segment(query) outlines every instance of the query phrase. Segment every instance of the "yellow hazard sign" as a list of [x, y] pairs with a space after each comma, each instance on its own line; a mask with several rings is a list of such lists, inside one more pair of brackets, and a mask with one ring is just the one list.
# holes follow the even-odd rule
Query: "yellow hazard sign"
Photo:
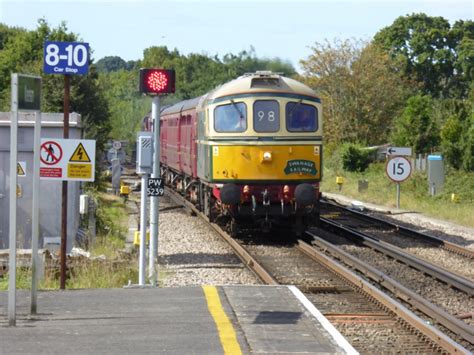
[[17, 162], [17, 176], [24, 177], [26, 176], [26, 162]]
[[80, 164], [68, 163], [67, 173], [67, 177], [69, 178], [82, 179], [82, 178], [86, 179], [90, 179], [93, 177], [92, 172], [92, 165], [90, 164]]
[[91, 162], [91, 161], [82, 143], [79, 143], [77, 147], [69, 160], [71, 162], [83, 162], [81, 163], [87, 162]]

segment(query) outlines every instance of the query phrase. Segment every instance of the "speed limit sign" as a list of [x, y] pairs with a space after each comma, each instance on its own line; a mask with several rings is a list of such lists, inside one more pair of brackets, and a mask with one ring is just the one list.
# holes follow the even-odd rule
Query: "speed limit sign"
[[409, 161], [404, 157], [393, 157], [387, 162], [386, 167], [386, 172], [388, 177], [395, 182], [401, 182], [406, 180], [410, 176], [411, 172], [411, 165]]

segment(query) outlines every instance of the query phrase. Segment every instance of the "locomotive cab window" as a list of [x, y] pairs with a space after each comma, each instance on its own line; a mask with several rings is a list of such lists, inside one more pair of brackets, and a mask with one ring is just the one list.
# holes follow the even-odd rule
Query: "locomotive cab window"
[[313, 132], [317, 131], [318, 127], [318, 113], [316, 107], [298, 102], [289, 102], [286, 106], [286, 127], [289, 132]]
[[254, 130], [257, 132], [276, 132], [280, 130], [280, 123], [279, 102], [272, 100], [260, 100], [254, 102], [253, 109], [253, 120]]
[[232, 102], [229, 104], [221, 105], [215, 108], [214, 113], [214, 128], [216, 132], [226, 133], [235, 132], [233, 133], [243, 132], [247, 130], [247, 111], [246, 104], [241, 102]]

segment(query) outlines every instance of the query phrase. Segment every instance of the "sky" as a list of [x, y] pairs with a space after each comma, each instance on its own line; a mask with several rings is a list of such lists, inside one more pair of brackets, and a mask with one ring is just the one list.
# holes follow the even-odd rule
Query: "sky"
[[396, 1], [352, 0], [305, 0], [301, 1], [271, 0], [212, 1], [208, 0], [145, 1], [79, 0], [45, 1], [0, 0], [0, 22], [8, 25], [21, 27], [32, 30], [36, 28], [38, 19], [43, 17], [53, 28], [65, 21], [69, 30], [78, 34], [81, 40], [90, 44], [95, 61], [106, 56], [119, 56], [125, 60], [135, 60], [143, 58], [143, 50], [149, 47], [165, 45], [171, 49], [177, 48], [181, 54], [198, 53], [222, 57], [228, 53], [238, 54], [253, 47], [258, 57], [272, 58], [277, 57], [290, 62], [300, 71], [299, 61], [311, 55], [311, 45], [328, 40], [351, 38], [369, 40], [382, 28], [391, 25], [397, 17], [422, 12], [430, 16], [441, 16], [453, 23], [457, 20], [472, 20], [474, 1], [467, 0], [400, 0]]

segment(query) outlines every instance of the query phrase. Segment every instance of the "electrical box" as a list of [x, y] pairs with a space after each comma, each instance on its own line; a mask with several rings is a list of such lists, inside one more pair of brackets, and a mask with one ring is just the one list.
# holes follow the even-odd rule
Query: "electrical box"
[[428, 155], [428, 174], [429, 192], [432, 197], [441, 191], [443, 187], [445, 178], [444, 167], [444, 163], [443, 159], [441, 155]]
[[88, 213], [89, 201], [89, 196], [84, 194], [80, 196], [79, 213], [83, 215]]
[[137, 174], [149, 174], [152, 172], [153, 158], [153, 141], [152, 132], [139, 132], [137, 135], [137, 159], [136, 170]]

